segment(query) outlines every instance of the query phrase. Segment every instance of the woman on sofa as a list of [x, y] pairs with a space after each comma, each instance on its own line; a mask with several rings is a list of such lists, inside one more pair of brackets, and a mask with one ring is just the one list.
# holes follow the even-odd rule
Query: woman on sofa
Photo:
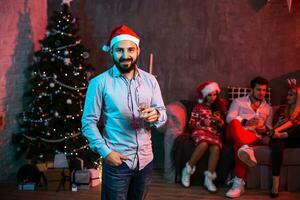
[[184, 187], [190, 187], [190, 179], [191, 175], [195, 172], [196, 168], [196, 164], [202, 157], [207, 150], [210, 152], [208, 164], [208, 170], [204, 172], [205, 177], [204, 180], [204, 187], [210, 191], [214, 193], [217, 189], [213, 182], [216, 177], [216, 172], [215, 172], [219, 158], [220, 151], [222, 147], [222, 143], [221, 134], [224, 129], [224, 120], [226, 115], [227, 107], [227, 101], [219, 98], [220, 89], [218, 84], [215, 82], [205, 82], [197, 86], [197, 92], [199, 97], [198, 102], [192, 111], [189, 123], [189, 127], [192, 132], [192, 139], [196, 142], [197, 146], [193, 152], [191, 158], [186, 164], [182, 171], [181, 182]]
[[274, 126], [272, 131], [270, 131], [270, 137], [272, 138], [270, 142], [271, 151], [272, 167], [272, 187], [270, 195], [273, 199], [274, 198], [278, 197], [279, 187], [279, 181], [280, 169], [282, 164], [283, 156], [283, 152], [286, 147], [300, 147], [300, 91], [300, 87], [295, 84], [295, 82], [289, 80], [290, 89], [289, 90], [286, 98], [287, 100], [287, 105], [281, 106], [278, 109], [273, 118]]

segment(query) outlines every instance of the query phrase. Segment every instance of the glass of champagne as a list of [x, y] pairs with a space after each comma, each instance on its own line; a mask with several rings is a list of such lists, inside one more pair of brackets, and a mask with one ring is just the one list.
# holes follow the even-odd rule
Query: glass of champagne
[[141, 118], [146, 118], [148, 117], [148, 113], [146, 112], [142, 112], [146, 109], [149, 108], [149, 104], [147, 100], [142, 101], [140, 102], [138, 107], [139, 111], [139, 114]]

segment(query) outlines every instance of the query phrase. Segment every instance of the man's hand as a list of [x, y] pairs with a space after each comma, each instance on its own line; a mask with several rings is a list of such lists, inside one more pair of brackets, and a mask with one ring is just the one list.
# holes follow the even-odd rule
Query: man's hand
[[246, 122], [246, 127], [253, 127], [258, 134], [264, 134], [266, 131], [267, 130], [265, 124], [264, 126], [264, 121], [262, 119], [254, 117], [255, 118], [252, 118]]
[[144, 120], [150, 123], [154, 123], [154, 122], [158, 121], [158, 120], [160, 116], [160, 114], [155, 108], [151, 107], [149, 108], [147, 108], [142, 111], [142, 113], [147, 113], [147, 114], [144, 118]]
[[246, 121], [245, 126], [250, 127], [256, 126], [258, 123], [258, 119], [254, 117], [255, 118], [252, 118]]
[[263, 126], [256, 127], [256, 131], [257, 133], [262, 135], [266, 133], [267, 129], [266, 126], [263, 125]]
[[128, 157], [125, 156], [117, 152], [113, 151], [109, 153], [105, 159], [105, 160], [108, 164], [113, 166], [117, 166], [121, 165], [123, 160], [128, 160]]

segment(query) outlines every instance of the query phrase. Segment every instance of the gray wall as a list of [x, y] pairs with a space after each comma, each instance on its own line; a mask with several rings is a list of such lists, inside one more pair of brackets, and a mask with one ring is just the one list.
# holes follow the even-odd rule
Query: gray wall
[[12, 145], [12, 134], [20, 132], [16, 117], [24, 110], [24, 106], [27, 102], [23, 92], [28, 91], [28, 77], [26, 77], [25, 72], [32, 60], [33, 52], [39, 48], [38, 40], [43, 37], [47, 20], [47, 0], [9, 0], [11, 1], [0, 0], [0, 22], [1, 26], [0, 31], [0, 115], [4, 120], [4, 124], [0, 125], [0, 182], [6, 180], [17, 180], [15, 175], [21, 165], [27, 161], [22, 157], [18, 159], [15, 158], [16, 147]]
[[[232, 85], [248, 86], [248, 82], [256, 75], [264, 76], [270, 80], [273, 91], [273, 104], [281, 103], [284, 98], [285, 81], [286, 77], [296, 77], [300, 82], [300, 58], [299, 54], [300, 50], [300, 21], [299, 4], [294, 2], [292, 14], [289, 14], [286, 1], [280, 0], [273, 0], [267, 3], [265, 0], [144, 0], [73, 0], [72, 7], [74, 15], [80, 18], [80, 26], [84, 42], [91, 51], [91, 62], [97, 69], [97, 73], [104, 71], [111, 65], [109, 56], [104, 54], [100, 50], [101, 45], [105, 43], [112, 29], [119, 24], [126, 24], [132, 27], [142, 38], [141, 42], [142, 54], [140, 60], [140, 68], [147, 69], [150, 51], [154, 53], [154, 68], [166, 103], [180, 99], [191, 99], [196, 98], [194, 87], [200, 82], [207, 80], [213, 80], [219, 82], [223, 88]], [[50, 17], [53, 9], [57, 9], [59, 4], [57, 0], [48, 1], [49, 15]]]

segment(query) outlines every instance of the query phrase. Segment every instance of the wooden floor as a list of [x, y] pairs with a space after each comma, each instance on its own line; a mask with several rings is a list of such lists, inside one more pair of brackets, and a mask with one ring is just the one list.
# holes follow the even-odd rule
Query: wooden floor
[[[227, 188], [219, 188], [219, 191], [215, 194], [210, 194], [200, 186], [193, 186], [189, 188], [184, 188], [178, 184], [169, 184], [164, 182], [162, 178], [162, 173], [159, 171], [154, 171], [153, 183], [152, 183], [146, 200], [188, 200], [211, 199], [225, 199], [224, 194], [227, 190]], [[16, 188], [16, 184], [12, 183], [0, 183], [0, 200], [100, 200], [100, 187], [96, 187], [88, 190], [81, 190], [77, 192], [63, 191], [58, 192], [46, 191], [18, 191]], [[246, 190], [245, 194], [237, 199], [246, 200], [265, 200], [270, 199], [268, 195], [268, 191], [264, 190]], [[300, 200], [300, 193], [281, 192], [278, 199], [291, 200]]]

